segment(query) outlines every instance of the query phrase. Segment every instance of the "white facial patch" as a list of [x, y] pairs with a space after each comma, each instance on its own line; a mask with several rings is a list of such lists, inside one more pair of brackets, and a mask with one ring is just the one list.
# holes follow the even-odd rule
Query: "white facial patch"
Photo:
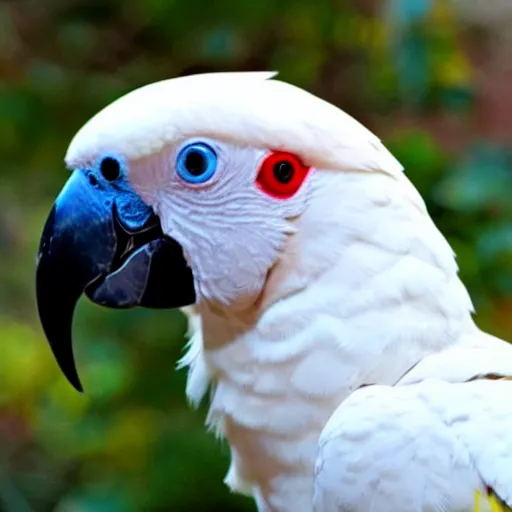
[[[264, 285], [268, 272], [277, 261], [288, 235], [294, 231], [289, 219], [299, 216], [305, 210], [308, 193], [308, 177], [293, 197], [282, 199], [269, 196], [255, 184], [260, 164], [271, 151], [237, 146], [208, 139], [195, 138], [184, 141], [178, 147], [167, 147], [155, 156], [142, 159], [130, 165], [130, 181], [144, 200], [154, 208], [161, 221], [163, 231], [181, 244], [194, 275], [199, 300], [221, 303], [237, 309], [247, 307], [257, 299]], [[176, 170], [176, 161], [181, 149], [193, 143], [207, 143], [217, 154], [217, 167], [211, 178], [203, 183], [191, 183], [184, 180]]]

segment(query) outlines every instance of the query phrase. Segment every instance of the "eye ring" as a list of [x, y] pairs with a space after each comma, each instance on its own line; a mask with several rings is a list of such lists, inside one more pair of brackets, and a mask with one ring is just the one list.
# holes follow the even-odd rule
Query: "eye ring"
[[287, 199], [296, 194], [306, 178], [310, 170], [296, 155], [282, 151], [274, 151], [266, 156], [260, 166], [256, 181], [257, 187], [268, 195], [277, 199]]
[[196, 184], [203, 183], [209, 180], [214, 174], [217, 168], [217, 155], [213, 148], [207, 144], [203, 143], [193, 143], [186, 146], [179, 152], [176, 163], [177, 174], [185, 181], [189, 183]]

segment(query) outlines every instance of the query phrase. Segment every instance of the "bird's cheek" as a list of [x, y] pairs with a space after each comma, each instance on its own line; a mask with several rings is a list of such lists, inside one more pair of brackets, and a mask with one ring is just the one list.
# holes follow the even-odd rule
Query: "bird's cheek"
[[[196, 284], [196, 289], [201, 300], [220, 303], [233, 310], [239, 310], [248, 308], [256, 302], [263, 291], [268, 273], [277, 259], [285, 238], [285, 234], [281, 232], [274, 237], [269, 236], [267, 240], [246, 232], [230, 239], [219, 234], [208, 242], [188, 244], [187, 249]], [[185, 240], [182, 245], [187, 245]]]

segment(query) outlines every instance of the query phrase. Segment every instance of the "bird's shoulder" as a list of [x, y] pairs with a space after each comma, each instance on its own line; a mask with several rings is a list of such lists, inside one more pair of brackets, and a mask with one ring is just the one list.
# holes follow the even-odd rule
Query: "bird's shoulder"
[[435, 510], [481, 512], [488, 510], [495, 512], [508, 510], [512, 503], [512, 410], [508, 405], [512, 391], [512, 347], [502, 341], [483, 337], [424, 359], [394, 386], [371, 385], [358, 389], [341, 404], [326, 424], [319, 441], [315, 478], [315, 503], [318, 511], [370, 511], [389, 512]]

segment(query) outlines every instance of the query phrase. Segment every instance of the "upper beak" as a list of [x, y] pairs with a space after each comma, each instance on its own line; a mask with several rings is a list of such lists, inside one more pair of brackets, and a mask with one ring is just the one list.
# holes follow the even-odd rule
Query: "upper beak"
[[[192, 274], [184, 259], [181, 247], [174, 241], [164, 236], [157, 218], [134, 192], [118, 192], [130, 195], [128, 204], [133, 204], [133, 209], [137, 211], [146, 208], [148, 213], [142, 224], [136, 228], [132, 226], [128, 229], [119, 214], [114, 195], [92, 185], [84, 172], [76, 170], [58, 197], [45, 224], [40, 244], [36, 274], [36, 295], [39, 314], [43, 329], [59, 366], [71, 384], [79, 391], [83, 390], [75, 365], [72, 347], [72, 322], [75, 306], [84, 291], [91, 300], [106, 307], [125, 308], [137, 306], [157, 308], [181, 307], [196, 302]], [[127, 202], [125, 196], [123, 205], [125, 210]]]

